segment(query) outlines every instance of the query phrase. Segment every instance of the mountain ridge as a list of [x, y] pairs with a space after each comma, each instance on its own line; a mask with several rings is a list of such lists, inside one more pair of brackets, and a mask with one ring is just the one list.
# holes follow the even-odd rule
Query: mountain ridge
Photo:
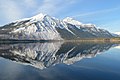
[[37, 15], [30, 18], [27, 18], [15, 21], [6, 25], [2, 26], [0, 29], [0, 38], [3, 39], [9, 39], [26, 40], [70, 40], [86, 38], [108, 38], [115, 37], [108, 31], [103, 29], [99, 29], [95, 26], [97, 25], [92, 24], [88, 23], [90, 24], [84, 24], [78, 21], [71, 18], [68, 18], [68, 17], [62, 20], [60, 20], [56, 18], [49, 16], [50, 15], [40, 13], [40, 14]]

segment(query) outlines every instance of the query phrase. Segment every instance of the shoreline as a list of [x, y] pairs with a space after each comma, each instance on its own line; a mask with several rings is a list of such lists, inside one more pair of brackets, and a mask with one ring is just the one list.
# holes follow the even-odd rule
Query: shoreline
[[113, 38], [109, 39], [104, 38], [100, 39], [87, 39], [73, 40], [24, 40], [10, 39], [0, 39], [0, 44], [5, 43], [39, 43], [52, 42], [87, 42], [100, 43], [107, 43], [105, 42], [110, 43], [120, 43], [120, 39], [115, 39]]

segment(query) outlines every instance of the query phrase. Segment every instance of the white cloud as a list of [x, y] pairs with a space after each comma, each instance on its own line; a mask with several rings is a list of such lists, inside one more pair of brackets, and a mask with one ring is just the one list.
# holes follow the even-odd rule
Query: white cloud
[[120, 32], [116, 32], [114, 33], [120, 35]]
[[40, 0], [42, 1], [38, 0], [1, 0], [0, 3], [0, 19], [1, 17], [0, 22], [1, 26], [2, 25], [12, 21], [26, 17], [32, 16], [40, 13], [45, 13], [50, 15], [53, 16], [57, 14], [61, 14], [59, 13], [64, 11], [64, 8], [68, 8], [70, 4], [71, 5], [73, 4], [77, 1], [73, 0]]
[[34, 0], [23, 0], [25, 6], [29, 8], [32, 8], [37, 6], [37, 2]]
[[1, 17], [5, 19], [7, 21], [15, 20], [21, 18], [22, 17], [22, 13], [21, 9], [17, 6], [15, 2], [11, 0], [5, 0], [7, 1], [2, 0], [1, 2], [0, 0], [0, 13]]
[[1, 17], [0, 21], [0, 25], [3, 25], [9, 22], [23, 18], [27, 15], [26, 14], [28, 15], [32, 13], [29, 13], [30, 10], [31, 12], [33, 8], [37, 7], [37, 2], [34, 0], [1, 0], [0, 3], [0, 19]]
[[99, 14], [103, 13], [107, 13], [115, 11], [120, 9], [120, 7], [117, 7], [113, 8], [102, 10], [92, 12], [88, 12], [86, 13], [80, 14], [73, 16], [70, 17], [78, 17], [89, 16]]
[[42, 3], [41, 7], [40, 5], [39, 7], [36, 12], [36, 13], [40, 13], [40, 12], [52, 15], [54, 15], [60, 12], [63, 8], [67, 7], [67, 5], [72, 4], [73, 4], [77, 1], [73, 0], [63, 0], [65, 1], [59, 0], [44, 0]]

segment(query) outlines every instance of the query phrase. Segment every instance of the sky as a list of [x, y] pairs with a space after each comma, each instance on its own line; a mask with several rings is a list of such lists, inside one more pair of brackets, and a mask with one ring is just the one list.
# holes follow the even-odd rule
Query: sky
[[63, 19], [67, 17], [72, 17], [72, 18], [77, 20], [83, 23], [90, 23], [94, 24], [98, 27], [101, 28], [106, 29], [112, 32], [120, 32], [120, 0], [0, 0], [0, 26], [1, 26], [13, 21], [25, 18], [28, 18], [36, 15], [40, 13], [48, 14], [49, 15], [55, 17], [59, 19]]

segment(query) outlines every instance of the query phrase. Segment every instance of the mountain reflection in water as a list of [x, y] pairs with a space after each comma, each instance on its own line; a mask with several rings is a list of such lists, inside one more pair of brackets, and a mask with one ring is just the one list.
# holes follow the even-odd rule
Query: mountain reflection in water
[[48, 42], [50, 43], [46, 42], [48, 43], [29, 43], [7, 44], [1, 44], [0, 47], [0, 56], [6, 59], [7, 59], [18, 62], [19, 63], [26, 65], [30, 65], [37, 68], [42, 69], [47, 68], [51, 66], [53, 66], [57, 64], [62, 63], [69, 65], [74, 63], [75, 62], [80, 61], [82, 59], [86, 58], [90, 58], [94, 57], [98, 54], [100, 54], [100, 53], [108, 50], [112, 47], [116, 45], [117, 44], [107, 43], [81, 43], [65, 42], [67, 43], [59, 42]]

